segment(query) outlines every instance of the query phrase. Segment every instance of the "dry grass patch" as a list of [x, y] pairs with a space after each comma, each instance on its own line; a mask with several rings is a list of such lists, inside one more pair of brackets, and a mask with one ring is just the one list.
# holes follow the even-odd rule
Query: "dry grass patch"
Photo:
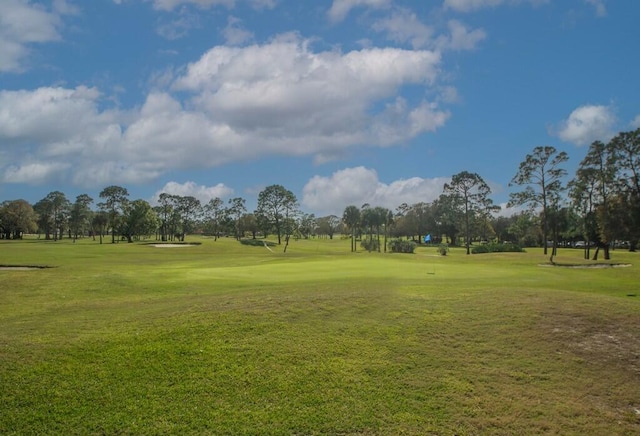
[[540, 326], [543, 336], [556, 351], [557, 355], [574, 360], [590, 374], [585, 385], [585, 402], [590, 402], [593, 407], [602, 411], [611, 417], [613, 423], [634, 422], [640, 427], [640, 372], [640, 313], [630, 313], [623, 302], [606, 301], [609, 306], [607, 311], [595, 311], [591, 308], [573, 304], [568, 300], [561, 304], [544, 310], [542, 314]]

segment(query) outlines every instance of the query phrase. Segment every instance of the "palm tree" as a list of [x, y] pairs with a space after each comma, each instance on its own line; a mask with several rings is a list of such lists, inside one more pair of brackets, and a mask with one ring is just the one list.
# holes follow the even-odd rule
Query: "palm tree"
[[360, 223], [361, 214], [359, 209], [355, 205], [351, 205], [346, 207], [343, 213], [343, 221], [350, 230], [351, 234], [351, 251], [354, 252], [356, 251], [356, 244], [355, 240], [358, 227]]
[[386, 254], [387, 250], [387, 240], [389, 235], [390, 227], [393, 225], [394, 221], [394, 212], [389, 209], [384, 208], [383, 212], [384, 212], [383, 218], [384, 220], [384, 251]]

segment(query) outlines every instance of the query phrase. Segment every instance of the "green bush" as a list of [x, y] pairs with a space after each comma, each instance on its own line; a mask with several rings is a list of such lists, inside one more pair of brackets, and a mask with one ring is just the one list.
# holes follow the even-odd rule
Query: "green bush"
[[244, 245], [257, 246], [263, 247], [265, 244], [268, 246], [272, 247], [277, 245], [276, 243], [262, 239], [242, 239], [241, 238], [240, 243]]
[[415, 242], [408, 240], [395, 239], [390, 241], [388, 245], [391, 251], [395, 253], [414, 253], [415, 249], [417, 245]]
[[361, 247], [368, 251], [378, 251], [379, 249], [380, 244], [378, 240], [376, 239], [372, 239], [370, 240], [366, 239], [361, 241]]
[[449, 251], [449, 249], [448, 245], [444, 244], [440, 244], [437, 248], [438, 253], [443, 256], [446, 256]]
[[483, 244], [478, 246], [474, 246], [471, 251], [472, 254], [492, 253], [499, 252], [521, 252], [525, 251], [518, 245], [513, 243], [496, 243], [492, 242], [492, 243]]

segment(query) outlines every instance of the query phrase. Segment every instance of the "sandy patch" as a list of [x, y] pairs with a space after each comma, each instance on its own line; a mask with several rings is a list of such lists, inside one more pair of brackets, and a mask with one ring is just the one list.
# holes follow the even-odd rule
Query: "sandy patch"
[[150, 244], [154, 247], [159, 248], [174, 248], [191, 247], [195, 245], [193, 244], [173, 244], [167, 243], [169, 244]]

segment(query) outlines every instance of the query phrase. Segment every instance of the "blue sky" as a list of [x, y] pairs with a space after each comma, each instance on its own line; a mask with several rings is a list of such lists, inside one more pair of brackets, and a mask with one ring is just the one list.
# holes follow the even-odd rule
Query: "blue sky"
[[281, 184], [296, 194], [303, 210], [319, 215], [340, 214], [346, 205], [366, 203], [389, 207], [436, 199], [451, 176], [463, 170], [479, 173], [492, 187], [495, 203], [505, 203], [512, 188], [507, 185], [525, 156], [537, 145], [551, 145], [570, 154], [567, 170], [572, 174], [591, 143], [640, 126], [640, 59], [638, 51], [640, 2], [603, 0], [307, 0], [0, 0], [0, 200], [24, 199], [34, 203], [52, 190], [64, 191], [71, 200], [85, 192], [97, 200], [101, 189], [114, 184], [128, 188], [131, 198], [152, 201], [161, 192], [195, 196], [200, 199], [244, 197], [250, 210], [255, 207], [257, 193], [268, 184]]

